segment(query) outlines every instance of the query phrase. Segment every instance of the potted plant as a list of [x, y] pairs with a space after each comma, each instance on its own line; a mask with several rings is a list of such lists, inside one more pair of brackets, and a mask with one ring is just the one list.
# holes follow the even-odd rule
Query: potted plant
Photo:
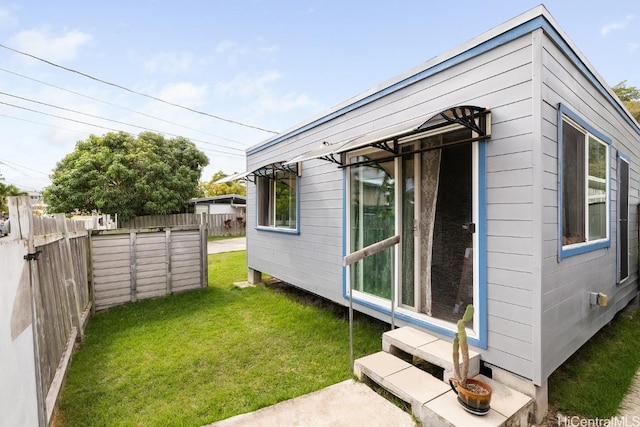
[[[464, 409], [471, 413], [478, 415], [483, 415], [489, 412], [492, 390], [489, 384], [480, 380], [468, 378], [469, 354], [465, 324], [473, 319], [474, 311], [473, 305], [468, 305], [463, 316], [457, 323], [457, 332], [454, 337], [453, 344], [453, 361], [455, 378], [449, 378], [449, 382], [452, 389], [458, 396], [458, 401]], [[462, 355], [462, 366], [460, 366], [460, 352]]]

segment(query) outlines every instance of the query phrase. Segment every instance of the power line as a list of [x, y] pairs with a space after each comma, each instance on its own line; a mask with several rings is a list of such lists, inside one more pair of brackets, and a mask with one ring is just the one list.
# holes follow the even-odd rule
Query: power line
[[[0, 164], [4, 164], [7, 166], [11, 167], [11, 165], [22, 168], [29, 171], [41, 174], [48, 177], [49, 175], [50, 174], [44, 172], [33, 169], [16, 163], [1, 159], [0, 160]], [[16, 170], [18, 169], [16, 169], [12, 167], [12, 169]], [[17, 171], [21, 173], [23, 172]]]
[[[0, 94], [45, 106], [83, 115], [94, 118], [128, 126], [144, 130], [152, 131], [158, 133], [163, 133], [170, 136], [179, 137], [180, 135], [167, 132], [158, 131], [150, 128], [137, 125], [108, 118], [63, 107], [19, 96], [0, 91]], [[243, 152], [245, 150], [222, 144], [215, 144], [210, 142], [197, 139], [191, 139], [191, 140], [214, 146], [218, 146], [237, 151]]]
[[233, 120], [194, 109], [147, 94], [98, 78], [74, 69], [63, 66], [31, 54], [0, 44], [1, 47], [19, 54], [32, 58], [50, 65], [82, 76], [101, 83], [144, 97], [169, 105], [189, 111], [198, 114], [210, 117], [219, 120], [245, 127], [254, 129], [268, 133], [277, 134], [278, 132]]
[[[92, 123], [85, 122], [44, 112], [6, 102], [0, 101], [0, 104], [7, 105], [7, 106], [17, 108], [39, 114], [73, 122], [89, 126], [92, 126], [114, 132], [120, 132], [120, 129], [114, 129]], [[87, 134], [87, 132], [55, 126], [35, 121], [0, 113], [0, 116], [16, 120], [20, 120], [25, 122], [39, 124], [37, 125], [47, 126], [71, 132], [74, 132], [82, 134]], [[244, 157], [243, 155], [236, 153], [230, 153], [226, 151], [208, 149], [211, 153], [223, 154], [229, 156]], [[215, 146], [215, 144], [204, 141], [198, 141], [203, 143]], [[202, 150], [205, 148], [198, 147]], [[131, 134], [135, 136], [137, 134]]]
[[186, 129], [204, 134], [230, 142], [246, 145], [249, 144], [240, 141], [228, 138], [208, 132], [197, 129], [178, 123], [162, 118], [145, 113], [120, 105], [94, 97], [59, 86], [12, 71], [0, 67], [0, 71], [4, 72], [51, 87], [79, 96], [111, 106], [118, 108], [146, 117], [166, 123]]

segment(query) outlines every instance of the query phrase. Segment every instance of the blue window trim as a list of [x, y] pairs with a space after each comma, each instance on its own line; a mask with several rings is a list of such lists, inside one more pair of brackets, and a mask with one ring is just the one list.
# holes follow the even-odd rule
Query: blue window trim
[[[486, 141], [478, 141], [478, 228], [478, 257], [479, 261], [478, 272], [479, 300], [476, 304], [476, 316], [479, 316], [478, 338], [469, 337], [468, 342], [472, 345], [483, 349], [487, 349], [487, 321], [488, 317], [487, 308], [487, 278], [486, 267], [487, 263], [486, 250]], [[409, 315], [395, 312], [395, 318], [428, 330], [453, 338], [454, 331]], [[343, 179], [343, 257], [347, 255], [348, 241], [347, 243], [349, 208], [347, 198], [348, 168], [343, 168]], [[391, 310], [354, 296], [353, 303], [387, 315], [391, 317]], [[342, 266], [343, 298], [348, 301], [349, 297], [347, 283], [347, 267]]]
[[256, 183], [255, 200], [256, 198], [255, 205], [256, 206], [255, 213], [255, 222], [256, 226], [254, 228], [255, 230], [260, 231], [276, 233], [283, 234], [296, 235], [300, 235], [300, 231], [301, 227], [300, 222], [300, 183], [301, 177], [296, 174], [296, 228], [294, 229], [276, 227], [262, 226], [257, 225], [258, 223], [258, 215], [260, 207], [258, 201], [258, 197], [259, 193], [257, 183]]
[[[557, 212], [558, 222], [558, 262], [560, 262], [565, 258], [586, 253], [611, 246], [611, 210], [612, 206], [611, 199], [612, 195], [611, 186], [611, 179], [612, 139], [595, 128], [566, 106], [559, 103], [557, 116], [558, 124], [557, 129], [558, 151], [558, 208]], [[569, 247], [565, 248], [562, 243], [563, 239], [563, 220], [562, 216], [563, 208], [563, 171], [562, 167], [563, 163], [563, 136], [564, 116], [575, 122], [589, 133], [608, 145], [609, 149], [608, 187], [608, 192], [609, 204], [608, 208], [609, 220], [606, 225], [607, 231], [607, 239], [590, 244], [586, 243], [576, 247]]]

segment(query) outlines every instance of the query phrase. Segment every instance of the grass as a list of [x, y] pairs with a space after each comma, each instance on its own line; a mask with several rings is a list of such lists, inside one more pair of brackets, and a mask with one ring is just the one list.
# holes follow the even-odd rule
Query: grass
[[614, 416], [629, 387], [640, 364], [640, 308], [630, 307], [617, 315], [611, 323], [603, 328], [595, 337], [588, 342], [555, 372], [549, 379], [549, 400], [551, 408], [567, 415], [578, 415], [586, 419], [607, 418]]
[[[231, 284], [246, 279], [245, 251], [209, 255], [209, 288], [119, 307], [96, 315], [91, 319], [86, 331], [86, 340], [74, 356], [61, 398], [57, 424], [63, 426], [199, 426], [311, 392], [350, 378], [348, 320], [343, 309], [301, 292], [293, 292], [277, 286], [261, 286], [239, 290]], [[379, 351], [381, 335], [387, 325], [359, 315], [355, 331], [355, 357]]]
[[232, 239], [244, 237], [245, 236], [236, 236], [226, 235], [224, 236], [209, 236], [207, 237], [207, 241], [216, 241]]

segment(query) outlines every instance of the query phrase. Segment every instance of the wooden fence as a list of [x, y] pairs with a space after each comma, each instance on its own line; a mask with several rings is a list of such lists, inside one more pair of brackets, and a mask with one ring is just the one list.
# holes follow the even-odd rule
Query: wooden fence
[[118, 304], [190, 289], [206, 287], [208, 282], [206, 224], [138, 230], [104, 230], [89, 232], [82, 221], [68, 221], [62, 214], [51, 217], [33, 217], [29, 197], [8, 197], [11, 226], [10, 236], [0, 238], [0, 300], [7, 309], [0, 310], [0, 329], [11, 333], [0, 335], [0, 361], [4, 365], [0, 372], [0, 383], [9, 399], [0, 399], [0, 425], [50, 425], [59, 394], [68, 368], [75, 343], [84, 338], [84, 329], [92, 308], [106, 308]]
[[63, 214], [45, 218], [32, 216], [29, 197], [11, 197], [9, 201], [9, 210], [12, 223], [10, 239], [25, 240], [28, 247], [28, 253], [25, 257], [29, 264], [29, 273], [31, 288], [37, 398], [39, 405], [39, 421], [50, 422], [76, 340], [84, 337], [84, 329], [90, 310], [87, 275], [87, 263], [88, 233], [82, 222], [67, 221]]
[[199, 225], [186, 225], [169, 228], [122, 229], [93, 231], [91, 237], [91, 258], [92, 262], [91, 279], [95, 309], [99, 310], [137, 300], [157, 297], [186, 290], [206, 287], [208, 283], [207, 250], [206, 227]]
[[128, 221], [121, 221], [118, 228], [133, 229], [155, 227], [169, 227], [189, 225], [197, 225], [206, 224], [207, 228], [208, 236], [243, 236], [246, 234], [245, 221], [245, 217], [232, 214], [200, 214], [187, 213], [183, 214], [141, 216]]

